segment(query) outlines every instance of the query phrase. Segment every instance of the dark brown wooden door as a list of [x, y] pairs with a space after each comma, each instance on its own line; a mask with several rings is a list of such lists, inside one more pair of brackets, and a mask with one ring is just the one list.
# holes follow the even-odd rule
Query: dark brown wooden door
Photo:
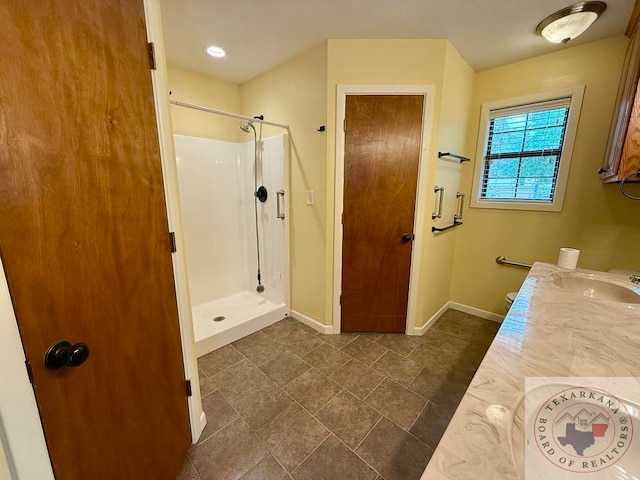
[[[161, 168], [142, 0], [73, 0], [41, 2], [0, 0], [0, 84], [0, 249], [25, 351], [33, 373], [33, 386], [57, 480], [175, 479], [190, 443], [190, 427]], [[47, 370], [42, 359], [50, 345], [61, 340], [87, 343], [91, 352], [86, 362], [78, 367]]]
[[424, 96], [419, 95], [348, 95], [346, 101], [346, 115], [342, 263], [341, 331], [405, 332], [406, 322], [413, 228], [421, 137]]

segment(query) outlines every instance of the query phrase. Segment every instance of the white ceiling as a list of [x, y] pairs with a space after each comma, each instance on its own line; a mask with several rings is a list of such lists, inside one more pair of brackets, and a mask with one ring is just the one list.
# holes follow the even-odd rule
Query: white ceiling
[[[552, 44], [535, 34], [535, 27], [545, 16], [571, 4], [572, 0], [240, 0], [160, 0], [162, 11], [167, 57], [170, 63], [241, 84], [329, 38], [448, 38], [469, 64], [477, 71], [535, 56], [568, 47]], [[569, 46], [599, 39], [624, 32], [633, 7], [634, 0], [605, 0], [608, 8], [598, 21], [583, 35], [571, 42]], [[203, 46], [214, 44], [227, 50], [227, 57], [215, 60], [204, 53]]]

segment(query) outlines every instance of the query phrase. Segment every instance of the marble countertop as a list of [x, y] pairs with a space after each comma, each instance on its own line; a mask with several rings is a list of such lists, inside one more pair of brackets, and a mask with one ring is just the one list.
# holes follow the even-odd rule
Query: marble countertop
[[[536, 262], [525, 280], [509, 312], [463, 398], [423, 475], [421, 480], [461, 479], [468, 480], [517, 480], [523, 477], [514, 463], [512, 450], [513, 416], [524, 396], [526, 377], [640, 377], [640, 304], [633, 305], [606, 301], [593, 300], [561, 289], [553, 284], [551, 275], [556, 272], [567, 272], [554, 265]], [[576, 270], [632, 289], [633, 284], [624, 276], [580, 269]]]

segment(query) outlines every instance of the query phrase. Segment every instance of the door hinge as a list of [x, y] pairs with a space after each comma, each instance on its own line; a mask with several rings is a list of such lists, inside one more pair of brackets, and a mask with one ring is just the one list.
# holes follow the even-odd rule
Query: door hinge
[[339, 298], [339, 304], [342, 305], [342, 295], [340, 295]]
[[191, 397], [193, 395], [192, 391], [192, 387], [191, 380], [186, 380], [186, 393], [188, 397]]
[[156, 68], [155, 48], [153, 42], [149, 42], [148, 45], [148, 52], [150, 63], [150, 68], [153, 70], [157, 69]]
[[346, 132], [346, 118], [344, 118], [343, 121], [343, 131]]
[[30, 383], [33, 384], [33, 375], [32, 370], [30, 364], [30, 363], [27, 358], [25, 361], [25, 365]]
[[341, 216], [341, 223], [344, 224], [344, 213], [342, 213]]
[[177, 251], [177, 249], [175, 237], [175, 233], [173, 232], [169, 232], [170, 240], [171, 251], [172, 253], [176, 253]]

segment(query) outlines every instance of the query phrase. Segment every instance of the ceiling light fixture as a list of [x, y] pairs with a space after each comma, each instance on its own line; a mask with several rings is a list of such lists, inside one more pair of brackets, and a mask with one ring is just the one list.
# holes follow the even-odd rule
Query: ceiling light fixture
[[552, 43], [561, 43], [565, 44], [569, 41], [577, 37], [589, 28], [607, 8], [606, 3], [598, 1], [587, 1], [578, 3], [560, 10], [545, 18], [536, 28], [536, 33], [542, 36]]
[[208, 46], [204, 48], [205, 52], [209, 55], [216, 58], [221, 58], [226, 56], [226, 53], [224, 49], [220, 47], [211, 45], [213, 46]]

